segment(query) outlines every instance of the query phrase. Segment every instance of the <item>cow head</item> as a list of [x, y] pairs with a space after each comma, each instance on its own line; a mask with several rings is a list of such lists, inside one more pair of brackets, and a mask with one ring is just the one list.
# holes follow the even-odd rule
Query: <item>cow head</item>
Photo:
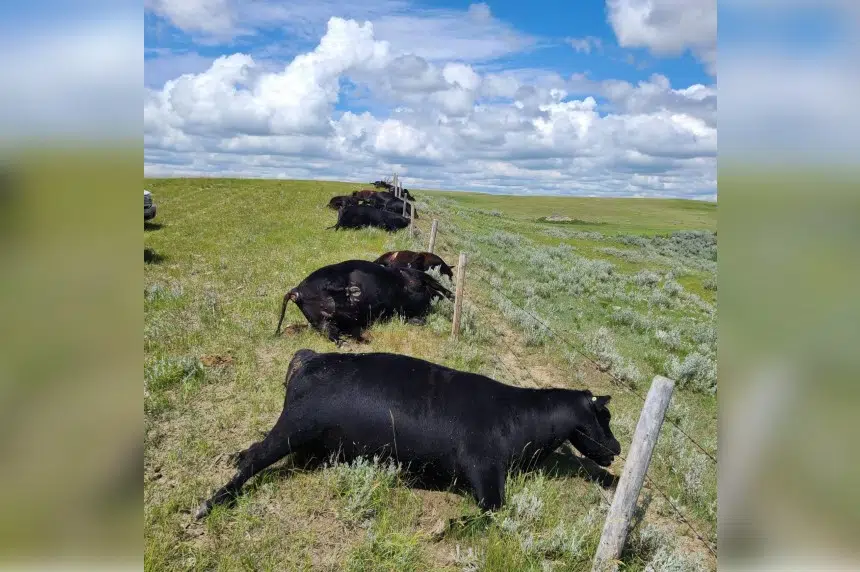
[[577, 423], [570, 440], [576, 449], [599, 465], [605, 467], [610, 465], [616, 455], [620, 454], [621, 448], [610, 427], [611, 414], [607, 406], [612, 396], [594, 396], [589, 392], [584, 392], [580, 398], [576, 408]]

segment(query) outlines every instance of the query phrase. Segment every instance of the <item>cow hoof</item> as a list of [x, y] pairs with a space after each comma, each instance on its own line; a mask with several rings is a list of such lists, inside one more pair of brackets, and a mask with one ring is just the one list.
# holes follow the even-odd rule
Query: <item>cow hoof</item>
[[237, 468], [243, 457], [244, 450], [240, 450], [229, 454], [226, 457], [227, 463]]
[[194, 520], [199, 520], [205, 517], [210, 513], [212, 508], [211, 504], [208, 500], [203, 503], [200, 506], [197, 510], [194, 515]]
[[351, 286], [346, 289], [347, 291], [347, 296], [350, 302], [355, 303], [359, 301], [361, 296], [361, 291], [359, 287], [355, 286]]

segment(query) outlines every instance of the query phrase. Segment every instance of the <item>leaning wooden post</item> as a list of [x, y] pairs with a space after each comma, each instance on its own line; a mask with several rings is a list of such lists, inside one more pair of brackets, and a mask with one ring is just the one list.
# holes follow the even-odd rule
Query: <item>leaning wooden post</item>
[[433, 219], [431, 226], [429, 242], [428, 247], [428, 252], [433, 253], [435, 245], [437, 229], [438, 222], [437, 219]]
[[602, 534], [593, 563], [592, 572], [616, 571], [618, 567], [618, 560], [626, 540], [630, 524], [646, 474], [674, 388], [674, 381], [661, 376], [655, 376], [646, 398], [614, 497], [604, 524]]
[[466, 255], [462, 251], [459, 256], [457, 271], [455, 295], [453, 320], [452, 327], [452, 337], [456, 339], [459, 335], [462, 308], [464, 289], [464, 285], [466, 261]]
[[[410, 238], [415, 237], [414, 214], [414, 206], [410, 201], [409, 206], [409, 230]], [[404, 199], [404, 205], [407, 203]]]

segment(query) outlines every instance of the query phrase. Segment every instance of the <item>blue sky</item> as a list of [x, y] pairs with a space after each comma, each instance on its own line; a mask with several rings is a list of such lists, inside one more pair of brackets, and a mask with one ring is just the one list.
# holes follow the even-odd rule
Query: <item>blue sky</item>
[[557, 0], [522, 2], [418, 2], [403, 0], [317, 1], [146, 0], [144, 25], [145, 91], [145, 173], [155, 176], [211, 175], [371, 180], [396, 169], [416, 187], [491, 190], [495, 192], [616, 196], [655, 196], [715, 199], [716, 191], [716, 2], [691, 0], [684, 7], [671, 0], [613, 0], [570, 3]]

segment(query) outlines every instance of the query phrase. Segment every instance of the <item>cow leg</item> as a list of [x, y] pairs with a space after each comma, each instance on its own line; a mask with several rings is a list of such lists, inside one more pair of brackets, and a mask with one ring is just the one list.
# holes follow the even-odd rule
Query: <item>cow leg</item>
[[426, 318], [422, 317], [418, 316], [420, 317], [413, 317], [408, 319], [406, 323], [413, 325], [422, 326], [426, 324]]
[[337, 347], [341, 347], [343, 345], [343, 341], [341, 338], [342, 334], [339, 328], [335, 325], [329, 322], [325, 322], [322, 327], [322, 331], [325, 333], [329, 340], [335, 343]]
[[339, 348], [342, 343], [340, 339], [342, 335], [339, 328], [328, 319], [332, 316], [326, 316], [321, 319], [313, 321], [311, 324], [316, 330], [326, 336], [331, 341], [335, 343]]
[[221, 504], [229, 501], [237, 495], [244, 484], [254, 476], [290, 453], [300, 453], [311, 446], [315, 439], [315, 435], [311, 429], [297, 426], [291, 419], [285, 409], [273, 428], [261, 442], [256, 442], [246, 449], [234, 454], [234, 460], [237, 470], [233, 477], [200, 506], [195, 515], [196, 520], [205, 517], [215, 505]]
[[496, 510], [503, 505], [505, 490], [505, 473], [502, 467], [496, 464], [487, 465], [480, 462], [473, 464], [466, 472], [467, 478], [472, 487], [474, 495], [479, 507], [483, 510]]
[[364, 338], [364, 329], [361, 325], [353, 327], [349, 330], [348, 335], [352, 338], [357, 342], [362, 343], [368, 343], [368, 340]]

